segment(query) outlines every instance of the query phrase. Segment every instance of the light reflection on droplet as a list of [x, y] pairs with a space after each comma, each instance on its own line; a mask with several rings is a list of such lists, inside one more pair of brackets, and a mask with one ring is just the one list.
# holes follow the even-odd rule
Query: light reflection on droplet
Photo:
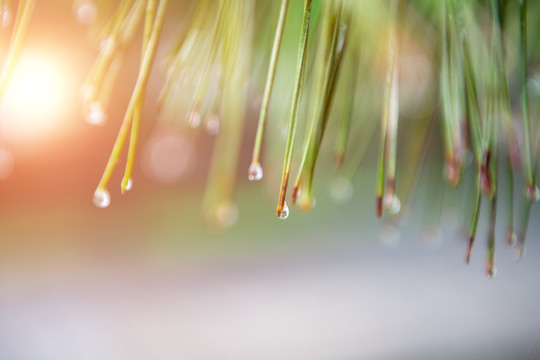
[[99, 208], [105, 208], [109, 206], [111, 201], [109, 192], [105, 189], [102, 189], [98, 188], [94, 193], [93, 197], [93, 201], [95, 205]]

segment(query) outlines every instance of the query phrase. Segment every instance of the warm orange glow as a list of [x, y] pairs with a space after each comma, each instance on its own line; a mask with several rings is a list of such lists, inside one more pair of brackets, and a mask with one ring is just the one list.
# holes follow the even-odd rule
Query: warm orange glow
[[66, 106], [66, 100], [72, 97], [69, 93], [71, 76], [70, 69], [62, 59], [57, 59], [45, 54], [28, 52], [23, 53], [15, 69], [0, 105], [0, 129], [2, 138], [16, 140], [33, 140], [40, 138], [48, 137], [62, 125], [61, 121], [65, 116], [70, 106]]

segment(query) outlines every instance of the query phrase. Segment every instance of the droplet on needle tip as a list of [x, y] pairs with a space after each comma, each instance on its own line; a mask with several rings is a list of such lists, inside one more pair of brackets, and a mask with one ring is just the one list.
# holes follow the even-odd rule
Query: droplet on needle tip
[[277, 214], [279, 219], [284, 220], [285, 218], [286, 220], [289, 215], [289, 209], [287, 203], [285, 202], [282, 208], [278, 208]]
[[105, 208], [109, 206], [111, 201], [109, 192], [105, 189], [102, 189], [98, 188], [94, 193], [93, 197], [93, 201], [95, 205], [99, 208]]
[[249, 168], [249, 172], [248, 177], [249, 181], [260, 181], [263, 177], [263, 170], [259, 162], [255, 162], [257, 163], [252, 163]]

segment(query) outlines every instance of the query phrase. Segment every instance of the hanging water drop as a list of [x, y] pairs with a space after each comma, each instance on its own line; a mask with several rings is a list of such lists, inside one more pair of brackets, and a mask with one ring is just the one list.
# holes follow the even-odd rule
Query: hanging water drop
[[95, 3], [91, 0], [79, 0], [74, 3], [73, 9], [76, 15], [78, 21], [83, 25], [90, 25], [94, 23], [97, 17], [97, 9]]
[[89, 112], [86, 118], [87, 122], [91, 125], [95, 125], [100, 126], [105, 124], [107, 119], [105, 114], [103, 108], [100, 103], [94, 101], [94, 102], [90, 103], [89, 108]]
[[100, 208], [105, 208], [109, 206], [111, 201], [109, 192], [105, 189], [102, 189], [98, 188], [94, 193], [93, 197], [93, 201], [96, 206]]
[[535, 185], [528, 185], [526, 189], [526, 195], [530, 202], [531, 201], [533, 203], [538, 201], [540, 198], [540, 192], [539, 188]]
[[279, 216], [279, 219], [283, 220], [288, 218], [289, 214], [289, 209], [287, 203], [285, 202], [281, 211], [278, 216]]
[[216, 115], [212, 115], [207, 119], [206, 123], [206, 127], [207, 133], [213, 136], [216, 136], [219, 132], [220, 124], [220, 120], [218, 116]]
[[517, 242], [517, 236], [515, 232], [510, 230], [507, 233], [506, 239], [507, 241], [508, 246], [514, 246]]
[[12, 14], [7, 4], [4, 4], [3, 8], [1, 9], [0, 10], [1, 23], [2, 27], [6, 28], [11, 25], [12, 19]]
[[201, 117], [198, 111], [194, 110], [189, 114], [188, 121], [188, 125], [193, 128], [198, 128], [201, 122]]
[[214, 215], [215, 217], [216, 224], [223, 228], [230, 228], [238, 222], [239, 214], [238, 206], [232, 202], [225, 202], [216, 206]]
[[399, 198], [395, 195], [387, 197], [386, 196], [384, 202], [386, 210], [393, 215], [398, 214], [401, 208], [401, 203]]
[[486, 267], [486, 275], [487, 279], [492, 279], [496, 277], [498, 270], [496, 266], [492, 264], [488, 263]]
[[449, 185], [454, 188], [458, 186], [460, 181], [461, 176], [461, 172], [459, 166], [454, 159], [450, 161], [447, 161], [444, 167], [444, 175]]
[[330, 194], [332, 198], [336, 203], [341, 204], [346, 204], [352, 199], [354, 191], [353, 185], [351, 183], [348, 178], [342, 177], [336, 177], [332, 182], [330, 186]]
[[127, 182], [125, 187], [125, 191], [129, 191], [131, 190], [133, 186], [133, 181], [131, 177]]
[[249, 181], [260, 181], [263, 177], [263, 170], [259, 162], [255, 162], [257, 163], [252, 163], [249, 168], [249, 173], [248, 177]]
[[116, 42], [114, 38], [110, 36], [101, 41], [100, 46], [100, 51], [104, 54], [112, 54], [115, 50], [116, 46]]

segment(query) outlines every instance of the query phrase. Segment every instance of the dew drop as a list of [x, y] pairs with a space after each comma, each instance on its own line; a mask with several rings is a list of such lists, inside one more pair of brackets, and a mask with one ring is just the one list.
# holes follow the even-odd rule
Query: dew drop
[[224, 228], [228, 228], [231, 227], [237, 223], [239, 215], [238, 207], [235, 203], [231, 202], [225, 202], [220, 204], [215, 208], [215, 213], [214, 213], [216, 224]]
[[498, 270], [496, 266], [492, 264], [487, 264], [486, 271], [486, 275], [487, 279], [492, 279], [496, 277]]
[[539, 188], [535, 185], [529, 185], [528, 187], [527, 185], [526, 192], [527, 197], [532, 203], [537, 202], [540, 198], [540, 192]]
[[398, 214], [401, 208], [401, 203], [399, 198], [395, 195], [393, 195], [393, 196], [385, 198], [385, 207], [388, 212], [393, 215]]
[[515, 232], [509, 230], [507, 233], [507, 238], [506, 236], [508, 246], [514, 246], [517, 242], [517, 236]]
[[86, 120], [88, 124], [100, 126], [105, 124], [107, 119], [102, 106], [97, 102], [92, 102], [89, 106], [89, 112], [86, 118]]
[[307, 212], [314, 208], [315, 207], [317, 202], [315, 197], [310, 194], [306, 194], [306, 195], [301, 194], [300, 207], [301, 211]]
[[12, 19], [12, 13], [6, 3], [2, 9], [0, 9], [1, 23], [2, 27], [6, 28], [11, 25]]
[[131, 177], [127, 182], [125, 187], [125, 191], [129, 191], [131, 190], [133, 186], [133, 181]]
[[78, 22], [84, 25], [90, 25], [94, 23], [97, 17], [97, 9], [95, 3], [91, 0], [79, 0], [74, 3], [74, 11], [76, 15]]
[[101, 41], [100, 46], [100, 51], [105, 54], [111, 54], [114, 52], [116, 45], [114, 38], [110, 37], [108, 37]]
[[198, 111], [194, 110], [190, 113], [190, 114], [188, 118], [188, 125], [193, 128], [198, 128], [200, 125], [201, 121], [201, 117]]
[[461, 174], [460, 173], [459, 165], [454, 161], [449, 161], [445, 164], [444, 169], [444, 175], [449, 185], [453, 187], [457, 187], [460, 181]]
[[332, 198], [336, 203], [340, 204], [344, 204], [349, 203], [353, 196], [354, 189], [351, 183], [348, 178], [342, 177], [338, 177], [333, 180], [330, 187], [330, 194]]
[[100, 208], [105, 208], [109, 206], [111, 201], [109, 192], [105, 189], [102, 189], [98, 188], [94, 193], [93, 197], [93, 201], [96, 206]]
[[206, 129], [207, 133], [213, 136], [215, 136], [219, 133], [220, 125], [220, 120], [218, 116], [216, 115], [211, 115], [206, 122]]
[[279, 218], [282, 220], [284, 220], [288, 218], [289, 214], [289, 209], [287, 203], [285, 202], [282, 209], [280, 215], [279, 213]]
[[252, 163], [249, 168], [249, 173], [248, 177], [249, 181], [260, 181], [263, 177], [263, 170], [259, 162], [255, 163]]

